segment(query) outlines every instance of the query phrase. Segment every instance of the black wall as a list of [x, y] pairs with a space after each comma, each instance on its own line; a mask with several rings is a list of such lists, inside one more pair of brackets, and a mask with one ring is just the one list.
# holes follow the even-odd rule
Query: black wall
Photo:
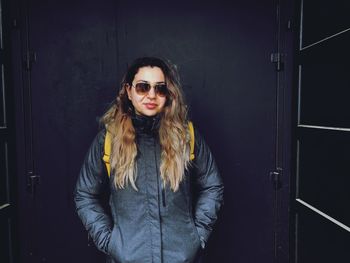
[[[275, 66], [270, 59], [270, 55], [278, 50], [278, 29], [277, 1], [214, 1], [210, 3], [178, 1], [174, 2], [158, 1], [138, 2], [105, 0], [98, 3], [94, 1], [28, 1], [14, 4], [13, 13], [20, 23], [13, 33], [14, 50], [13, 58], [16, 99], [18, 155], [18, 174], [20, 198], [20, 218], [21, 262], [92, 262], [103, 261], [103, 257], [92, 245], [88, 246], [87, 235], [75, 213], [72, 194], [82, 161], [92, 139], [98, 130], [98, 120], [115, 96], [121, 76], [130, 62], [136, 57], [148, 55], [166, 57], [176, 64], [180, 72], [192, 119], [209, 144], [216, 158], [225, 183], [225, 204], [206, 251], [207, 262], [272, 262], [276, 260], [287, 263], [288, 253], [288, 232], [280, 231], [276, 241], [276, 227], [288, 230], [288, 218], [277, 214], [288, 214], [288, 200], [286, 195], [277, 196], [270, 178], [270, 172], [276, 170], [276, 143], [284, 143], [276, 139], [278, 122], [277, 107], [280, 103], [277, 90], [280, 86]], [[34, 194], [27, 190], [28, 171], [41, 177]], [[23, 64], [27, 51], [31, 51], [32, 62], [27, 62], [32, 66], [26, 69]], [[283, 191], [288, 191], [288, 172], [281, 183]], [[281, 254], [277, 260], [277, 246]]]
[[350, 57], [349, 47], [350, 41], [350, 5], [348, 1], [340, 0], [332, 2], [326, 1], [309, 1], [297, 1], [298, 19], [298, 35], [296, 48], [295, 89], [295, 95], [297, 99], [295, 105], [296, 118], [294, 123], [296, 136], [295, 145], [295, 184], [293, 224], [295, 243], [292, 255], [294, 261], [299, 263], [310, 262], [349, 262], [350, 258], [349, 248], [350, 242], [350, 215], [348, 207], [350, 181], [349, 176], [349, 165], [350, 124], [349, 120], [348, 99], [350, 95], [349, 61]]

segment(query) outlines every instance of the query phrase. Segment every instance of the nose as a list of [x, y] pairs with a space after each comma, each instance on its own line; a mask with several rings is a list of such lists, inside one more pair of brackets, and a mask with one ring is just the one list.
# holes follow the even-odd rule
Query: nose
[[148, 94], [148, 98], [155, 98], [156, 97], [156, 93], [154, 87], [151, 87], [151, 88], [148, 93], [147, 96]]

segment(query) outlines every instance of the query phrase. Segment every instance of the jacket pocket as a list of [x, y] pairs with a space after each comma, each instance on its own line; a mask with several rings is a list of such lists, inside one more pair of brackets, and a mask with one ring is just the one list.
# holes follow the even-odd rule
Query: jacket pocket
[[109, 243], [108, 242], [107, 252], [110, 257], [117, 262], [122, 262], [121, 258], [121, 250], [122, 252], [121, 246], [122, 246], [120, 234], [119, 229], [116, 225], [114, 225], [111, 235]]
[[197, 244], [199, 244], [199, 248], [201, 243], [201, 242], [199, 234], [193, 218], [192, 216], [191, 219], [191, 223], [193, 231], [193, 233], [196, 239]]

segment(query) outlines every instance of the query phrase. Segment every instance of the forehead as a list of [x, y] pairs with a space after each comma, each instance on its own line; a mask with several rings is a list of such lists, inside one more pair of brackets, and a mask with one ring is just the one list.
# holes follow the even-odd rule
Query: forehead
[[145, 67], [141, 67], [135, 75], [134, 77], [134, 81], [139, 81], [158, 82], [163, 82], [165, 81], [165, 77], [162, 70], [158, 67], [155, 67], [147, 66]]

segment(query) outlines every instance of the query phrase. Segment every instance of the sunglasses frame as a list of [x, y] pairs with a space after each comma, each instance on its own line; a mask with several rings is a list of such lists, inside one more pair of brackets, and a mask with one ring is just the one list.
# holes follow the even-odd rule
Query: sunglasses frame
[[[166, 83], [157, 83], [152, 85], [151, 83], [147, 82], [139, 82], [135, 84], [135, 85], [131, 83], [131, 87], [134, 87], [137, 94], [142, 96], [143, 95], [147, 95], [153, 86], [156, 95], [160, 97], [166, 97], [168, 94], [168, 89]], [[139, 84], [144, 84], [148, 85], [148, 86], [147, 90], [143, 91], [140, 90], [140, 88], [135, 87]], [[158, 88], [158, 86], [165, 86], [166, 91], [165, 93], [161, 92]]]

